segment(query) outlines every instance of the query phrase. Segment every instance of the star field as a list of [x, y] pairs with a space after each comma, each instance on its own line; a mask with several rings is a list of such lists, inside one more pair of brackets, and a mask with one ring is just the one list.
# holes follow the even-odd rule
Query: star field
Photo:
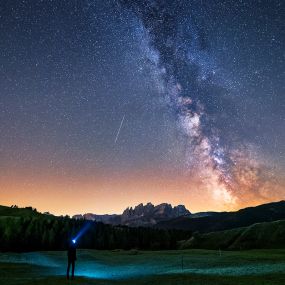
[[[229, 209], [284, 198], [285, 140], [284, 53], [284, 1], [167, 1], [143, 0], [73, 1], [8, 1], [0, 4], [0, 28], [1, 34], [0, 51], [0, 123], [0, 202], [6, 204], [21, 204], [30, 203], [41, 209], [48, 209], [53, 197], [68, 198], [68, 204], [62, 208], [58, 205], [53, 208], [54, 212], [78, 212], [76, 200], [80, 194], [82, 211], [116, 212], [137, 202], [157, 201], [186, 204], [190, 209]], [[205, 198], [210, 200], [207, 205], [202, 205]], [[111, 205], [103, 207], [108, 200]]]

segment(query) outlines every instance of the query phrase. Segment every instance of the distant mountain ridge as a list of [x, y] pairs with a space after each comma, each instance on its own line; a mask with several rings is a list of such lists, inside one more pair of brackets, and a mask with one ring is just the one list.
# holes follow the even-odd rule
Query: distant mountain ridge
[[136, 206], [125, 209], [121, 215], [97, 215], [93, 214], [77, 215], [72, 217], [76, 219], [83, 219], [103, 222], [104, 223], [114, 225], [124, 225], [132, 227], [136, 227], [140, 226], [147, 227], [153, 227], [161, 229], [170, 229], [185, 230], [195, 232], [206, 233], [220, 231], [242, 227], [246, 227], [258, 223], [275, 221], [285, 219], [285, 201], [281, 201], [261, 205], [254, 207], [250, 207], [231, 212], [202, 212], [193, 214], [182, 205], [172, 207], [171, 204], [165, 203], [154, 206], [151, 202], [144, 205], [142, 203]]
[[269, 222], [285, 219], [285, 201], [278, 202], [274, 202], [253, 207], [244, 208], [234, 212], [217, 212], [207, 216], [198, 217], [194, 219], [190, 217], [179, 217], [165, 221], [161, 221], [155, 225], [156, 227], [162, 229], [172, 229], [189, 230], [193, 232], [207, 233], [212, 232], [221, 231], [230, 229], [242, 227], [246, 227], [252, 225], [256, 223]]
[[98, 215], [89, 213], [82, 215], [74, 215], [73, 218], [78, 219], [83, 219], [101, 222], [114, 225], [118, 225], [118, 224], [136, 227], [137, 226], [152, 226], [157, 224], [158, 222], [175, 218], [191, 215], [190, 211], [186, 209], [185, 205], [179, 205], [172, 207], [172, 205], [167, 203], [163, 203], [156, 206], [149, 202], [145, 206], [141, 203], [133, 208], [134, 207], [129, 207], [123, 211], [122, 215]]
[[141, 203], [135, 207], [126, 209], [121, 216], [121, 223], [125, 225], [132, 226], [145, 226], [154, 225], [161, 221], [179, 217], [184, 216], [191, 215], [190, 211], [186, 209], [184, 205], [179, 205], [174, 207], [170, 204], [166, 203], [158, 204], [160, 205], [154, 206], [151, 202], [144, 205]]
[[120, 215], [113, 214], [109, 214], [99, 215], [91, 213], [88, 213], [84, 214], [78, 214], [71, 217], [74, 219], [82, 219], [94, 221], [101, 222], [107, 224], [115, 224], [115, 222], [119, 216]]

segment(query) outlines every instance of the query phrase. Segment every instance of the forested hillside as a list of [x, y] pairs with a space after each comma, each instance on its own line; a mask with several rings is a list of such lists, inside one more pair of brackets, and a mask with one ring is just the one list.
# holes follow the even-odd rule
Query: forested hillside
[[29, 208], [16, 208], [0, 207], [0, 251], [22, 251], [45, 250], [61, 250], [66, 249], [69, 240], [73, 238], [88, 224], [88, 229], [84, 235], [78, 240], [78, 246], [82, 248], [105, 249], [114, 249], [118, 248], [125, 249], [130, 249], [134, 248], [143, 249], [173, 249], [177, 247], [177, 241], [189, 238], [192, 234], [188, 231], [174, 230], [162, 230], [147, 228], [129, 228], [125, 226], [113, 226], [100, 223], [81, 220], [75, 220], [68, 217], [56, 217], [51, 215], [38, 213], [35, 209]]

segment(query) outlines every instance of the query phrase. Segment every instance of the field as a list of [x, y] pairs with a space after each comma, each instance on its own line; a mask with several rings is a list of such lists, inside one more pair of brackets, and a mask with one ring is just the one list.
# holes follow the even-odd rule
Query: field
[[177, 251], [161, 251], [151, 252], [133, 250], [129, 251], [112, 251], [78, 250], [78, 259], [76, 265], [76, 279], [68, 282], [65, 278], [66, 252], [52, 252], [12, 253], [0, 253], [0, 284], [6, 285], [17, 284], [130, 284], [201, 284], [216, 284], [239, 285], [285, 284], [285, 250], [268, 250], [232, 251], [189, 250]]

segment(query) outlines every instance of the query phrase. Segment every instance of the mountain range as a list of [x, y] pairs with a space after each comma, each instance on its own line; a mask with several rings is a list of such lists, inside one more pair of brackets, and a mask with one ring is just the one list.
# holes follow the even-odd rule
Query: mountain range
[[101, 222], [108, 224], [117, 225], [123, 225], [135, 227], [140, 226], [153, 226], [162, 221], [178, 218], [179, 217], [190, 216], [192, 215], [189, 210], [188, 211], [184, 205], [180, 205], [172, 207], [172, 205], [167, 203], [163, 203], [156, 206], [149, 202], [146, 205], [140, 204], [134, 207], [129, 207], [123, 211], [122, 215], [98, 215], [89, 213], [82, 215], [74, 215], [73, 218], [76, 219], [83, 219]]
[[206, 216], [202, 217], [198, 217], [194, 219], [190, 217], [179, 217], [165, 221], [161, 221], [155, 225], [156, 227], [162, 229], [172, 229], [189, 230], [193, 232], [207, 233], [212, 232], [221, 231], [230, 229], [242, 227], [246, 227], [252, 225], [256, 223], [269, 222], [285, 219], [285, 201], [279, 201], [281, 202], [276, 202], [264, 204], [254, 207], [250, 207], [242, 209], [232, 212], [212, 212], [211, 215]]
[[[285, 248], [285, 200], [242, 209], [231, 212], [204, 212], [193, 214], [182, 205], [174, 207], [166, 203], [155, 206], [150, 203], [145, 205], [141, 204], [133, 208], [128, 208], [120, 215], [98, 215], [90, 214], [74, 216], [79, 220], [71, 219], [67, 216], [58, 217], [47, 212], [42, 214], [32, 207], [19, 208], [15, 205], [10, 207], [0, 205], [0, 249], [11, 250], [41, 250], [62, 248], [65, 239], [70, 231], [77, 232], [84, 225], [93, 225], [95, 229], [86, 236], [86, 241], [95, 241], [96, 247], [101, 249], [128, 248], [158, 249], [181, 248], [197, 248], [237, 250], [255, 248]], [[87, 222], [83, 219], [92, 219], [104, 223]], [[113, 225], [105, 225], [106, 222], [113, 223]], [[60, 243], [57, 237], [61, 237]]]
[[184, 230], [203, 233], [219, 231], [242, 227], [246, 227], [256, 223], [268, 222], [285, 219], [285, 201], [281, 201], [261, 205], [254, 207], [250, 207], [231, 212], [202, 212], [193, 214], [183, 205], [173, 206], [167, 203], [163, 203], [155, 206], [151, 203], [147, 203], [146, 205], [140, 204], [132, 208], [132, 207], [125, 209], [121, 215], [98, 215], [92, 214], [76, 215], [72, 218], [91, 220], [113, 225], [124, 225], [132, 227], [144, 226], [145, 227], [155, 227], [161, 229], [173, 229]]

